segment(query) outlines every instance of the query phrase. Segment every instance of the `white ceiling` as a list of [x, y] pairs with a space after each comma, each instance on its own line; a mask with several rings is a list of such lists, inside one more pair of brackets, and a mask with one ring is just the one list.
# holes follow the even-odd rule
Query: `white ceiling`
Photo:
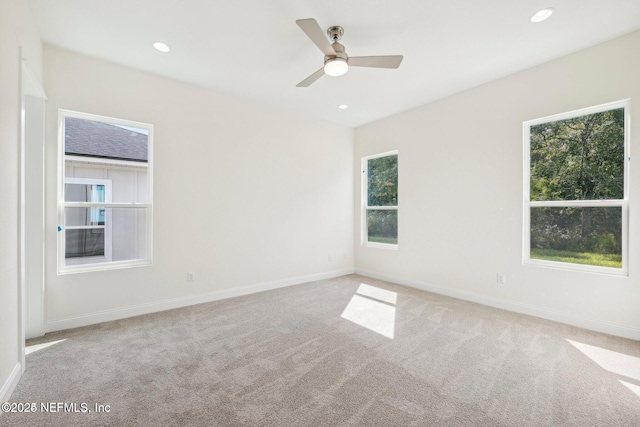
[[[44, 42], [83, 54], [288, 109], [323, 120], [354, 127], [389, 116], [633, 31], [640, 28], [640, 0], [275, 0], [29, 0], [36, 15]], [[353, 68], [343, 77], [323, 77], [307, 89], [295, 85], [322, 66], [323, 55], [294, 22], [303, 18], [315, 18], [323, 29], [336, 24], [344, 27], [345, 33], [341, 41], [350, 56], [387, 55], [404, 54], [404, 60], [398, 70]], [[535, 25], [528, 21], [531, 15], [543, 7], [553, 7], [556, 11], [549, 20]], [[172, 51], [166, 55], [155, 51], [150, 45], [157, 40], [170, 44]], [[336, 109], [343, 102], [350, 106], [345, 110]]]

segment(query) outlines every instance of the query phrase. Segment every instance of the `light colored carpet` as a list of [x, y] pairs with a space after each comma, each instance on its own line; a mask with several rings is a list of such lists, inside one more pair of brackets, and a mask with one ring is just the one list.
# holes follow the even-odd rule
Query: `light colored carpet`
[[[640, 343], [462, 301], [356, 275], [351, 275], [242, 297], [56, 333], [28, 342], [28, 346], [57, 342], [27, 355], [27, 370], [10, 401], [38, 403], [38, 412], [0, 415], [0, 426], [11, 426], [337, 426], [640, 426]], [[42, 413], [40, 402], [86, 404], [91, 413]], [[95, 404], [110, 405], [110, 413], [95, 413]]]

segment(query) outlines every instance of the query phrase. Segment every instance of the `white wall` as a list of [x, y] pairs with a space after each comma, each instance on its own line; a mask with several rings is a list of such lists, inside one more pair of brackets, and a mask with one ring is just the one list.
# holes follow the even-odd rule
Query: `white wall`
[[[632, 166], [630, 186], [630, 273], [628, 278], [522, 265], [523, 162], [522, 121], [631, 97], [632, 130], [631, 151], [640, 149], [640, 31], [626, 36], [357, 129], [355, 135], [355, 205], [358, 212], [360, 192], [359, 168], [361, 156], [399, 149], [399, 251], [389, 251], [356, 245], [356, 271], [492, 305], [554, 319], [616, 334], [640, 339], [640, 240], [639, 235], [640, 211], [635, 204], [640, 198], [640, 167]], [[496, 284], [497, 272], [506, 273], [507, 286]], [[360, 217], [356, 214], [355, 237], [359, 243]]]
[[[47, 93], [47, 262], [46, 305], [47, 331], [200, 301], [197, 296], [231, 295], [260, 288], [242, 288], [267, 282], [275, 286], [312, 278], [353, 272], [353, 129], [306, 118], [294, 112], [271, 108], [254, 102], [115, 65], [47, 46], [44, 50], [44, 82]], [[154, 124], [153, 240], [154, 266], [103, 272], [63, 275], [56, 275], [56, 234], [57, 112], [61, 108]], [[195, 272], [195, 282], [187, 283], [187, 272]]]
[[20, 140], [20, 47], [23, 47], [23, 56], [27, 59], [37, 78], [41, 78], [42, 62], [41, 42], [38, 34], [31, 22], [27, 2], [16, 0], [3, 0], [0, 4], [0, 191], [2, 195], [0, 206], [0, 291], [0, 400], [6, 399], [17, 379], [16, 375], [20, 370], [19, 326], [18, 322], [19, 292], [18, 262], [19, 236], [19, 224], [18, 220], [19, 208], [19, 182]]

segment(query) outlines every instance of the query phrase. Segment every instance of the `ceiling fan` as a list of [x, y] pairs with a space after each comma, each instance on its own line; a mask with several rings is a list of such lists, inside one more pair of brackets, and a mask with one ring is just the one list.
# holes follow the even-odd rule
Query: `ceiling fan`
[[308, 87], [325, 74], [332, 76], [340, 76], [345, 74], [348, 70], [350, 66], [357, 67], [388, 68], [394, 69], [398, 68], [403, 58], [403, 55], [349, 57], [346, 52], [344, 46], [338, 42], [343, 35], [344, 31], [342, 27], [338, 26], [333, 26], [327, 29], [328, 40], [315, 19], [301, 19], [296, 21], [297, 25], [304, 31], [311, 40], [325, 55], [324, 62], [324, 66], [296, 85], [298, 87]]

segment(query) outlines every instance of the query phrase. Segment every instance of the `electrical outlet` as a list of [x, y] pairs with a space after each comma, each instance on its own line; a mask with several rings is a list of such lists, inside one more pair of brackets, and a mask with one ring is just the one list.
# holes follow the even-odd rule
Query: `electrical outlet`
[[496, 280], [498, 284], [506, 284], [506, 277], [504, 273], [497, 273], [497, 275]]
[[333, 261], [333, 257], [332, 255], [328, 255], [328, 261], [332, 262]]
[[192, 272], [188, 272], [187, 275], [187, 281], [189, 282], [193, 282], [195, 279], [194, 273]]

